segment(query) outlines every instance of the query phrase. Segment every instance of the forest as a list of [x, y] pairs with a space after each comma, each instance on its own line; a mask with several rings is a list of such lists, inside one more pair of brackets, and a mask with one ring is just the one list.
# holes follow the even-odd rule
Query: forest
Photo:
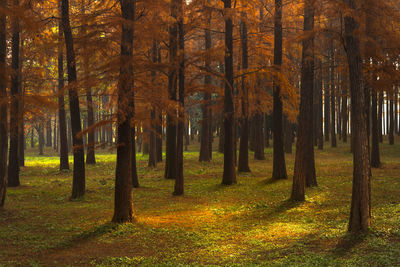
[[0, 267], [7, 266], [400, 266], [400, 0], [28, 0], [0, 0]]

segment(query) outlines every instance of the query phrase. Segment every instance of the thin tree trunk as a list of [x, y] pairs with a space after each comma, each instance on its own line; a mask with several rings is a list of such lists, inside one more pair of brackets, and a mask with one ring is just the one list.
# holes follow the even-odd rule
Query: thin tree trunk
[[382, 143], [383, 141], [383, 131], [384, 127], [383, 126], [383, 103], [384, 99], [383, 97], [383, 93], [381, 90], [379, 93], [379, 97], [378, 102], [379, 100], [378, 113], [378, 132], [379, 142]]
[[[177, 173], [177, 138], [176, 115], [176, 110], [167, 113], [166, 148], [165, 179], [176, 179]], [[178, 37], [178, 27], [177, 23], [173, 23], [169, 28], [169, 62], [168, 85], [169, 99], [174, 102], [178, 101], [177, 100], [177, 67]], [[171, 16], [176, 19], [177, 19], [178, 0], [173, 0], [171, 3]]]
[[[283, 121], [283, 112], [281, 96], [281, 89], [279, 84], [276, 81], [274, 85], [273, 98], [273, 170], [272, 179], [287, 179], [286, 165], [285, 160], [283, 138], [283, 131], [282, 127]], [[280, 71], [282, 62], [282, 0], [275, 0], [274, 28], [274, 65], [277, 71]]]
[[335, 74], [335, 53], [334, 42], [332, 39], [331, 43], [330, 52], [330, 97], [331, 105], [330, 103], [331, 117], [331, 126], [330, 124], [331, 132], [331, 147], [337, 147], [336, 132], [336, 106], [335, 108], [336, 100], [336, 95]]
[[[211, 114], [211, 110], [209, 107], [211, 99], [211, 94], [208, 92], [204, 92], [203, 97], [204, 101], [202, 109], [202, 128], [200, 150], [199, 161], [201, 162], [203, 161], [208, 162], [211, 160], [210, 143], [211, 135], [210, 137], [211, 127], [211, 120], [210, 116]], [[208, 53], [212, 46], [211, 39], [211, 10], [206, 10], [207, 14], [207, 26], [205, 30], [205, 52]], [[211, 64], [211, 57], [206, 53], [205, 60], [205, 67], [206, 71], [209, 71]], [[209, 86], [211, 83], [211, 77], [207, 72], [204, 78], [204, 82], [205, 86]]]
[[115, 194], [114, 213], [112, 221], [118, 223], [132, 222], [133, 218], [132, 189], [132, 179], [131, 175], [132, 169], [131, 161], [132, 151], [130, 147], [134, 141], [131, 135], [135, 132], [131, 130], [130, 124], [131, 116], [133, 111], [129, 110], [133, 105], [133, 64], [132, 60], [133, 54], [133, 48], [134, 28], [133, 24], [135, 15], [135, 0], [120, 0], [122, 16], [124, 20], [122, 23], [122, 32], [120, 64], [120, 71], [118, 93], [117, 128], [118, 126], [117, 141], [117, 158], [115, 182]]
[[[60, 146], [60, 170], [69, 170], [68, 149], [67, 131], [66, 122], [65, 106], [64, 97], [64, 79], [63, 48], [62, 44], [63, 36], [63, 28], [61, 20], [59, 22], [59, 32], [58, 61], [58, 108], [59, 124]], [[61, 12], [61, 0], [59, 3], [60, 14]]]
[[[248, 87], [246, 83], [245, 77], [242, 77], [241, 82], [242, 100], [241, 98], [242, 106], [242, 117], [239, 153], [238, 168], [238, 172], [250, 172], [249, 164], [248, 160], [248, 156], [249, 132], [249, 112]], [[248, 67], [248, 46], [247, 33], [246, 16], [245, 12], [242, 12], [242, 19], [240, 23], [241, 46], [242, 58], [242, 68], [245, 72]]]
[[[12, 16], [12, 59], [11, 68], [12, 72], [11, 75], [11, 85], [10, 89], [11, 95], [10, 120], [10, 141], [9, 154], [8, 177], [8, 186], [15, 187], [20, 185], [20, 181], [19, 172], [20, 172], [18, 155], [19, 148], [18, 147], [19, 144], [18, 139], [19, 129], [19, 125], [18, 121], [19, 117], [18, 113], [19, 109], [19, 86], [20, 76], [19, 67], [20, 62], [19, 58], [20, 40], [20, 31], [19, 20], [16, 16]], [[13, 0], [13, 7], [19, 7], [19, 0]]]
[[389, 103], [389, 122], [388, 120], [389, 128], [389, 143], [390, 145], [394, 145], [394, 124], [394, 99], [393, 101], [394, 94], [393, 89], [392, 91], [388, 91], [388, 95], [389, 95], [388, 99]]
[[184, 187], [183, 164], [183, 146], [185, 117], [184, 110], [184, 102], [185, 68], [185, 56], [184, 43], [185, 45], [184, 37], [185, 39], [183, 16], [184, 16], [183, 5], [183, 0], [178, 0], [178, 10], [179, 14], [178, 23], [178, 32], [179, 40], [178, 38], [179, 52], [179, 69], [178, 73], [179, 77], [179, 106], [178, 115], [177, 138], [177, 156], [176, 154], [177, 162], [177, 175], [175, 181], [174, 190], [173, 195], [184, 195]]
[[[233, 24], [231, 15], [225, 17], [225, 87], [223, 119], [224, 119], [224, 166], [222, 184], [229, 185], [236, 183], [235, 158], [235, 130], [233, 94]], [[231, 0], [224, 0], [224, 8], [230, 15], [231, 8]]]
[[83, 139], [77, 135], [81, 132], [81, 123], [79, 101], [76, 84], [77, 80], [76, 69], [76, 63], [73, 39], [69, 16], [69, 0], [62, 0], [62, 22], [64, 33], [66, 48], [68, 72], [69, 98], [71, 122], [72, 137], [74, 161], [73, 174], [73, 182], [71, 199], [75, 199], [84, 196], [85, 192], [85, 173], [84, 154]]
[[[6, 16], [3, 11], [0, 15], [0, 100], [1, 98], [0, 105], [0, 208], [4, 206], [6, 194], [7, 181], [6, 177], [7, 169], [7, 154], [8, 146], [7, 113], [7, 101], [4, 100], [7, 99], [7, 93], [6, 89], [7, 85], [6, 68], [7, 39], [6, 34]], [[7, 0], [0, 0], [0, 9], [5, 9]]]

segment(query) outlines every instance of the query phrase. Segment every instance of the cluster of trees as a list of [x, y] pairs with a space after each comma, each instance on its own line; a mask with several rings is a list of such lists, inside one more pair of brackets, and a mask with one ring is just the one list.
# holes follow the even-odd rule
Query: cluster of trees
[[[306, 187], [317, 186], [314, 155], [314, 145], [323, 150], [324, 141], [331, 141], [331, 147], [337, 147], [337, 135], [346, 143], [349, 134], [354, 160], [353, 190], [349, 230], [355, 232], [367, 230], [370, 225], [371, 211], [371, 167], [380, 167], [379, 144], [387, 132], [390, 144], [394, 144], [394, 135], [400, 128], [398, 114], [399, 23], [398, 1], [354, 0], [332, 1], [306, 0], [302, 1], [262, 0], [221, 1], [209, 0], [155, 0], [147, 1], [125, 0], [56, 0], [50, 1], [0, 0], [0, 151], [0, 206], [4, 204], [7, 186], [19, 186], [19, 167], [23, 166], [24, 150], [28, 135], [32, 146], [38, 138], [40, 154], [45, 144], [45, 129], [47, 144], [60, 152], [60, 170], [69, 169], [68, 152], [73, 152], [73, 169], [72, 200], [85, 195], [85, 151], [87, 164], [95, 164], [95, 149], [112, 143], [117, 147], [114, 223], [133, 221], [132, 200], [132, 187], [139, 187], [139, 181], [136, 169], [136, 143], [140, 143], [149, 154], [149, 168], [162, 161], [162, 142], [165, 134], [165, 179], [175, 179], [174, 195], [184, 194], [183, 151], [189, 140], [189, 134], [199, 133], [200, 147], [199, 161], [211, 161], [213, 137], [219, 135], [219, 152], [224, 153], [222, 184], [228, 185], [236, 183], [236, 172], [249, 172], [249, 149], [254, 151], [255, 160], [264, 160], [264, 148], [273, 140], [273, 179], [288, 179], [284, 152], [291, 153], [292, 144], [296, 139], [296, 151], [291, 200], [304, 202]], [[68, 91], [68, 103], [63, 99]]]

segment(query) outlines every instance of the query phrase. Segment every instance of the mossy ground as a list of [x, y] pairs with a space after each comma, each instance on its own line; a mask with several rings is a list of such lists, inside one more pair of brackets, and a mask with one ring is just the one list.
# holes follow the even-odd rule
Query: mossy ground
[[107, 151], [99, 151], [96, 156], [97, 165], [87, 167], [87, 191], [83, 200], [69, 201], [72, 177], [72, 172], [58, 172], [58, 156], [48, 149], [45, 156], [36, 156], [38, 151], [28, 150], [26, 160], [26, 167], [22, 168], [21, 178], [22, 186], [9, 189], [5, 208], [0, 211], [0, 266], [175, 266], [179, 265], [272, 266], [391, 266], [400, 265], [400, 145], [390, 146], [386, 144], [381, 145], [383, 168], [373, 170], [372, 189], [373, 215], [371, 233], [357, 237], [346, 234], [350, 207], [352, 172], [352, 156], [349, 152], [349, 145], [340, 143], [338, 148], [331, 149], [325, 142], [325, 151], [316, 151], [316, 168], [319, 187], [307, 189], [306, 202], [299, 204], [289, 202], [293, 171], [294, 155], [286, 155], [289, 180], [274, 182], [270, 180], [272, 169], [272, 149], [266, 149], [266, 161], [255, 161], [250, 154], [251, 173], [238, 175], [238, 185], [221, 186], [223, 156], [215, 152], [211, 163], [198, 163], [198, 144], [191, 145], [184, 156], [185, 195], [181, 197], [172, 196], [173, 181], [163, 179], [163, 163], [152, 169], [147, 168], [147, 156], [138, 155], [138, 169], [141, 188], [133, 189], [135, 218], [136, 222], [132, 224], [116, 225], [110, 223], [113, 212], [113, 200], [115, 156]]

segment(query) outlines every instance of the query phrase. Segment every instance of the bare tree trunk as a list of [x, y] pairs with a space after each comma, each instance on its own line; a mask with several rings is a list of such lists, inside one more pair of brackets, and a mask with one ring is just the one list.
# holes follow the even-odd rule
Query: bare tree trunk
[[175, 181], [174, 190], [173, 195], [184, 195], [184, 187], [183, 164], [183, 146], [185, 117], [184, 100], [185, 68], [185, 53], [184, 47], [185, 39], [183, 16], [184, 16], [183, 5], [183, 0], [178, 0], [178, 32], [179, 40], [178, 38], [179, 52], [179, 69], [178, 73], [179, 77], [179, 106], [178, 115], [177, 138], [177, 156], [176, 154], [177, 162], [177, 175]]
[[[8, 177], [8, 186], [15, 187], [20, 185], [20, 181], [19, 172], [20, 172], [18, 155], [19, 148], [18, 147], [19, 144], [18, 139], [19, 130], [19, 125], [18, 121], [19, 117], [18, 113], [19, 109], [19, 86], [20, 76], [19, 67], [20, 62], [19, 58], [20, 40], [20, 29], [19, 20], [16, 16], [12, 16], [12, 60], [11, 67], [12, 71], [11, 76], [11, 86], [10, 90], [11, 94], [10, 121], [10, 141], [9, 154]], [[19, 7], [19, 0], [13, 0], [13, 7]]]
[[[211, 110], [209, 107], [211, 99], [211, 94], [208, 92], [204, 92], [202, 112], [202, 128], [200, 150], [199, 161], [202, 162], [202, 161], [209, 162], [211, 159], [210, 143], [211, 135], [210, 137], [211, 129]], [[211, 9], [206, 10], [207, 14], [207, 26], [205, 30], [205, 52], [208, 53], [211, 48], [212, 43], [211, 36]], [[209, 71], [211, 64], [211, 57], [206, 53], [205, 60], [205, 70]], [[207, 73], [204, 78], [204, 82], [205, 86], [209, 86], [211, 83], [211, 76]]]
[[75, 199], [84, 196], [85, 192], [85, 173], [84, 154], [83, 139], [77, 135], [81, 132], [81, 122], [79, 102], [78, 94], [76, 86], [77, 77], [76, 72], [76, 63], [73, 39], [69, 16], [69, 0], [62, 0], [62, 25], [63, 25], [66, 48], [68, 72], [69, 98], [71, 122], [72, 137], [74, 161], [73, 174], [73, 182], [71, 199]]
[[[7, 98], [7, 93], [6, 89], [7, 85], [6, 68], [7, 39], [6, 35], [7, 31], [6, 24], [6, 16], [4, 12], [1, 12], [0, 15], [0, 100], [1, 98], [0, 107], [0, 208], [4, 206], [6, 194], [7, 181], [6, 177], [7, 169], [7, 152], [8, 148], [7, 111], [7, 101], [3, 101]], [[0, 9], [5, 9], [7, 0], [0, 0]]]
[[[301, 78], [301, 92], [299, 121], [296, 148], [296, 154], [291, 199], [295, 201], [305, 201], [305, 186], [316, 186], [317, 184], [316, 180], [314, 156], [313, 131], [313, 96], [314, 74], [314, 41], [312, 36], [303, 40]], [[314, 9], [310, 1], [310, 0], [305, 1], [304, 14], [304, 32], [311, 32], [314, 28]]]
[[[241, 82], [242, 100], [242, 114], [240, 142], [239, 153], [238, 168], [238, 172], [250, 172], [249, 164], [248, 160], [248, 156], [249, 132], [249, 117], [248, 88], [246, 82], [245, 77], [242, 77]], [[247, 35], [246, 14], [243, 12], [241, 13], [242, 19], [240, 23], [241, 46], [242, 58], [242, 69], [247, 71], [248, 65], [248, 44]]]
[[132, 222], [133, 218], [131, 162], [131, 151], [132, 140], [130, 123], [132, 112], [131, 110], [133, 102], [133, 64], [132, 60], [133, 54], [133, 48], [134, 28], [133, 24], [135, 16], [135, 0], [120, 0], [122, 16], [124, 20], [122, 23], [122, 32], [120, 65], [120, 71], [118, 93], [117, 128], [118, 126], [117, 141], [117, 158], [115, 182], [115, 196], [114, 213], [112, 221], [118, 223]]
[[[367, 129], [364, 107], [365, 107], [365, 94], [363, 86], [363, 80], [362, 61], [360, 51], [360, 40], [358, 36], [359, 26], [358, 22], [352, 17], [346, 16], [344, 20], [345, 24], [345, 37], [347, 52], [346, 50], [348, 60], [351, 94], [351, 110], [353, 147], [353, 159], [354, 163], [353, 182], [353, 187], [351, 209], [349, 225], [349, 232], [367, 231], [370, 225], [371, 212], [370, 169]], [[345, 1], [354, 12], [360, 8], [357, 0], [347, 0]]]
[[[283, 121], [283, 112], [281, 96], [281, 90], [280, 85], [275, 82], [274, 86], [273, 97], [273, 170], [272, 179], [287, 179], [286, 165], [285, 160], [283, 138], [283, 131], [282, 127]], [[274, 65], [277, 71], [280, 71], [282, 62], [282, 0], [275, 0], [274, 28]]]
[[[176, 115], [176, 110], [173, 110], [167, 113], [166, 148], [165, 179], [176, 179], [177, 173], [177, 138]], [[178, 37], [178, 27], [177, 23], [173, 23], [169, 28], [169, 62], [168, 85], [169, 99], [174, 102], [178, 101], [177, 100], [177, 65]], [[173, 0], [171, 3], [171, 16], [176, 19], [177, 17], [178, 0]]]
[[[62, 43], [63, 33], [62, 28], [63, 30], [61, 19], [59, 22], [59, 31], [58, 62], [58, 109], [59, 107], [58, 114], [59, 118], [60, 152], [60, 170], [69, 170], [68, 150], [68, 146], [66, 118], [65, 110], [64, 93], [64, 81], [63, 48]], [[61, 14], [61, 1], [59, 1], [59, 8]]]
[[[229, 185], [236, 183], [235, 158], [235, 130], [233, 94], [233, 25], [232, 18], [226, 15], [225, 20], [225, 84], [224, 107], [223, 115], [224, 123], [224, 166], [222, 184]], [[230, 15], [231, 7], [231, 0], [224, 0], [224, 8]]]

